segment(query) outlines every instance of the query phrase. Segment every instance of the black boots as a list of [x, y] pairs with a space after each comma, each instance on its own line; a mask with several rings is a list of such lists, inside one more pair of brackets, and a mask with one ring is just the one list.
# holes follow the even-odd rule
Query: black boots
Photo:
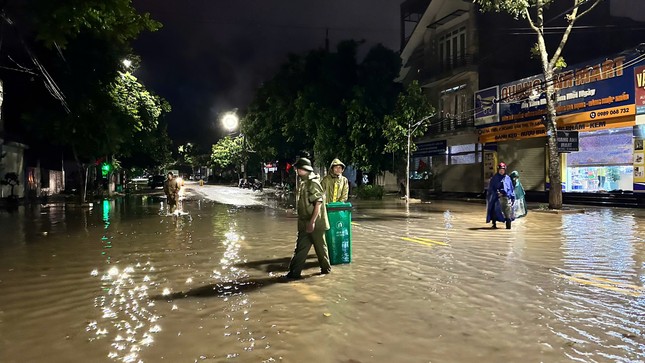
[[506, 222], [506, 229], [511, 229], [511, 222], [512, 221], [508, 220]]

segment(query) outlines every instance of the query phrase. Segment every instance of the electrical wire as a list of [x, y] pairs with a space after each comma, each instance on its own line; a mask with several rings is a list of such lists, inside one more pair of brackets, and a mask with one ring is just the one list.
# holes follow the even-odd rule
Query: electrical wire
[[[66, 98], [62, 91], [56, 83], [45, 67], [31, 50], [17, 29], [14, 29], [25, 51], [40, 73], [39, 75], [42, 76], [45, 87], [52, 96], [59, 101], [66, 112], [70, 113], [71, 111], [67, 103]], [[2, 13], [1, 16], [5, 23], [11, 26], [15, 24], [6, 14]], [[21, 66], [16, 62], [10, 58], [17, 66], [25, 71], [32, 71], [25, 67]]]

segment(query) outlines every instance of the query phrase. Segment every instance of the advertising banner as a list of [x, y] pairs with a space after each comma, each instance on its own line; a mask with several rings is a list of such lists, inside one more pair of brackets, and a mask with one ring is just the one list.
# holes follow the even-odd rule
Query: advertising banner
[[634, 72], [635, 92], [635, 99], [636, 113], [639, 115], [645, 114], [645, 66], [640, 66], [635, 68]]
[[[566, 130], [578, 130], [578, 123], [584, 129], [602, 128], [607, 125], [616, 126], [615, 118], [622, 118], [621, 123], [627, 125], [631, 121], [633, 126], [636, 113], [645, 114], [645, 65], [635, 52], [625, 52], [620, 54], [587, 62], [566, 68], [555, 75], [553, 80], [556, 91], [556, 107], [558, 128], [562, 127]], [[543, 75], [538, 75], [500, 85], [498, 91], [495, 87], [478, 91], [475, 95], [475, 125], [480, 128], [481, 142], [491, 142], [490, 134], [498, 134], [498, 140], [544, 136], [544, 128], [539, 126], [547, 113], [545, 89], [545, 81]], [[491, 109], [484, 107], [496, 93], [499, 101], [493, 104], [493, 111], [497, 108], [499, 115], [496, 124], [491, 125], [495, 120], [490, 114]], [[595, 123], [604, 126], [594, 128]], [[511, 129], [500, 130], [505, 127]]]
[[638, 125], [633, 127], [634, 144], [633, 185], [634, 192], [645, 193], [645, 152], [644, 148], [645, 132], [645, 125]]
[[474, 121], [476, 126], [495, 123], [499, 122], [499, 86], [495, 86], [487, 89], [477, 91], [474, 95], [475, 114]]

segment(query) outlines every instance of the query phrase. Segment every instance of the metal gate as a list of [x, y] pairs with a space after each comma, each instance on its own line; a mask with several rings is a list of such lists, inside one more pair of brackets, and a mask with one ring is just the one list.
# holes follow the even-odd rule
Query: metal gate
[[525, 190], [529, 191], [545, 191], [546, 171], [546, 138], [533, 138], [522, 140], [516, 140], [498, 143], [498, 161], [507, 163], [507, 173], [517, 170], [520, 174], [520, 180]]

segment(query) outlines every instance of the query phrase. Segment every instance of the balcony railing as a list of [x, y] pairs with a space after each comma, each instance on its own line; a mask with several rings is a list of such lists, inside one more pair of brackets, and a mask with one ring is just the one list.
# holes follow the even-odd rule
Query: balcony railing
[[465, 54], [452, 58], [439, 59], [430, 63], [423, 71], [423, 75], [428, 79], [435, 79], [440, 78], [450, 73], [453, 73], [469, 66], [476, 65], [478, 61], [478, 58], [476, 54]]
[[461, 118], [443, 118], [438, 121], [431, 124], [428, 131], [429, 133], [436, 134], [453, 131], [456, 131], [472, 127], [474, 127], [474, 117], [463, 117]]

